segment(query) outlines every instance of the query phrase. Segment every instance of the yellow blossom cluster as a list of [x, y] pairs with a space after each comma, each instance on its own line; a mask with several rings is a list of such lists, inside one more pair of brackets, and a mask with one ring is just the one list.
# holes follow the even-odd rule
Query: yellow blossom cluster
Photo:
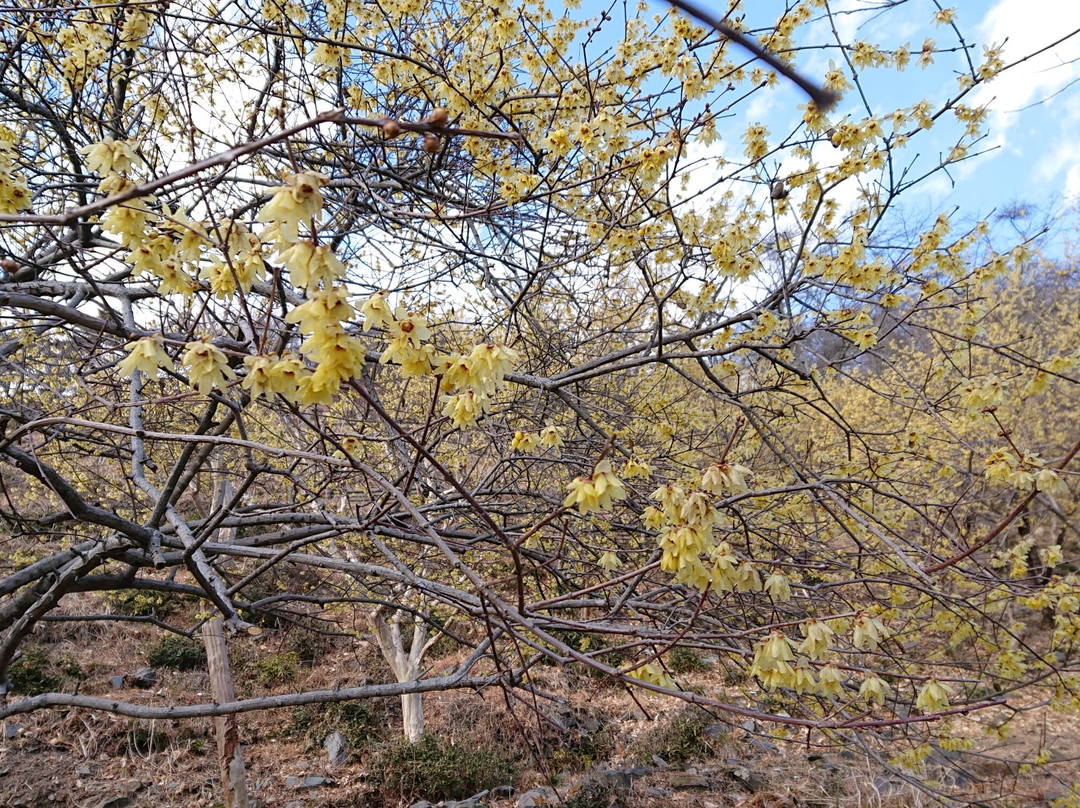
[[16, 138], [15, 133], [5, 127], [0, 127], [0, 213], [13, 214], [30, 209], [31, 205], [31, 193], [24, 176], [18, 172], [14, 170], [14, 159]]
[[[493, 342], [486, 342], [475, 346], [468, 356], [457, 354], [441, 356], [434, 361], [434, 372], [441, 376], [441, 388], [445, 394], [440, 400], [444, 405], [442, 414], [450, 417], [455, 427], [460, 427], [474, 422], [490, 408], [491, 396], [503, 385], [506, 374], [512, 371], [521, 359], [516, 350]], [[556, 435], [548, 438], [549, 444], [554, 445]]]
[[569, 491], [563, 506], [569, 508], [576, 506], [581, 514], [597, 511], [610, 510], [614, 502], [624, 500], [628, 494], [622, 482], [614, 473], [609, 459], [605, 458], [596, 464], [591, 475], [587, 477], [577, 477], [568, 485]]

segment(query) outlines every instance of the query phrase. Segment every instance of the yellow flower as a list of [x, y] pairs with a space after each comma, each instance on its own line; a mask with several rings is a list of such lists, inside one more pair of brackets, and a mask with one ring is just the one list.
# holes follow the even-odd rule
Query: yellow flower
[[301, 378], [299, 384], [299, 395], [300, 401], [304, 406], [319, 405], [328, 406], [333, 403], [335, 397], [340, 388], [341, 377], [331, 369], [325, 366], [319, 366], [315, 372]]
[[393, 361], [402, 364], [409, 362], [415, 363], [418, 354], [422, 352], [422, 340], [430, 339], [430, 331], [423, 316], [407, 313], [404, 308], [400, 307], [396, 310], [394, 319], [390, 322], [387, 330], [391, 340], [380, 358], [380, 363], [387, 363]]
[[735, 585], [736, 591], [745, 592], [757, 592], [762, 590], [762, 583], [755, 566], [750, 560], [743, 560], [739, 565], [736, 571], [736, 578]]
[[844, 675], [834, 662], [830, 661], [821, 668], [819, 675], [819, 687], [821, 695], [829, 698], [841, 695], [843, 692]]
[[642, 513], [642, 520], [646, 527], [653, 529], [657, 529], [664, 523], [664, 515], [661, 510], [653, 506], [647, 506]]
[[359, 376], [365, 363], [366, 351], [358, 339], [348, 335], [340, 325], [334, 324], [317, 331], [302, 344], [300, 351], [318, 364], [317, 372], [321, 369], [324, 373], [336, 375], [338, 382]]
[[883, 680], [875, 674], [869, 672], [865, 677], [860, 687], [859, 693], [859, 697], [867, 703], [875, 703], [879, 705], [883, 705], [886, 698], [891, 691], [890, 686]]
[[287, 353], [268, 370], [272, 383], [272, 389], [288, 401], [295, 403], [299, 401], [301, 396], [300, 387], [303, 378], [309, 375], [302, 361], [295, 354]]
[[630, 458], [625, 464], [622, 470], [623, 476], [628, 479], [639, 478], [637, 477], [647, 478], [652, 476], [653, 472], [652, 467], [645, 461], [634, 458]]
[[628, 673], [630, 677], [662, 687], [673, 690], [678, 689], [675, 683], [661, 666], [653, 663], [648, 663], [633, 670]]
[[261, 355], [257, 356], [248, 356], [243, 359], [248, 371], [241, 383], [242, 387], [250, 392], [252, 400], [257, 400], [261, 395], [271, 401], [275, 398], [274, 381], [270, 371], [279, 359], [274, 355]]
[[455, 429], [475, 422], [488, 408], [489, 402], [487, 397], [483, 392], [479, 393], [473, 390], [468, 390], [462, 393], [451, 396], [444, 396], [440, 399], [444, 404], [442, 414], [451, 418]]
[[738, 573], [736, 565], [738, 560], [728, 542], [720, 542], [713, 551], [711, 555], [712, 571], [712, 588], [719, 592], [728, 592], [733, 591], [738, 580]]
[[564, 502], [564, 507], [577, 506], [581, 515], [593, 511], [601, 511], [610, 509], [614, 501], [624, 500], [627, 494], [622, 482], [614, 475], [609, 459], [604, 459], [597, 464], [592, 475], [588, 477], [578, 477], [569, 484], [569, 493]]
[[808, 661], [801, 658], [795, 666], [793, 686], [797, 693], [801, 694], [805, 692], [815, 692], [818, 688], [818, 683], [814, 676], [813, 670]]
[[539, 446], [546, 448], [553, 448], [557, 451], [561, 450], [562, 446], [562, 428], [548, 424], [539, 432]]
[[190, 367], [189, 377], [191, 386], [203, 394], [208, 394], [213, 387], [224, 388], [226, 380], [235, 379], [235, 373], [229, 368], [225, 355], [205, 337], [199, 340], [187, 343], [181, 362]]
[[336, 256], [329, 245], [316, 245], [307, 241], [299, 241], [279, 254], [278, 258], [290, 272], [290, 278], [293, 285], [307, 291], [316, 291], [321, 281], [323, 288], [329, 288], [335, 280], [345, 276], [345, 266]]
[[746, 477], [751, 475], [751, 470], [740, 464], [730, 464], [725, 462], [708, 467], [702, 474], [701, 484], [703, 489], [717, 496], [722, 496], [725, 490], [734, 495], [747, 493]]
[[890, 630], [877, 618], [872, 616], [865, 612], [860, 612], [854, 620], [853, 643], [856, 648], [876, 651], [880, 642], [890, 636]]
[[794, 672], [790, 664], [795, 658], [790, 646], [790, 642], [780, 630], [773, 630], [768, 637], [761, 640], [755, 645], [755, 654], [750, 670], [750, 675], [758, 677], [768, 687], [786, 684], [787, 677], [791, 677]]
[[520, 361], [520, 354], [513, 349], [496, 343], [489, 342], [475, 346], [471, 353], [469, 358], [472, 369], [481, 382], [489, 391], [499, 386], [507, 372], [511, 372]]
[[615, 551], [608, 551], [602, 552], [599, 563], [602, 568], [607, 574], [622, 566], [622, 562]]
[[348, 321], [355, 313], [353, 308], [347, 301], [347, 293], [344, 288], [335, 287], [315, 293], [307, 302], [291, 310], [284, 319], [288, 323], [299, 323], [300, 330], [305, 333], [311, 333], [335, 323]]
[[479, 386], [479, 379], [474, 377], [472, 363], [470, 359], [457, 354], [441, 356], [436, 362], [435, 372], [441, 376], [440, 388], [445, 392], [449, 393], [455, 390]]
[[405, 357], [401, 359], [400, 365], [402, 370], [402, 374], [405, 378], [430, 374], [433, 368], [432, 361], [435, 351], [432, 345], [428, 344], [416, 349], [411, 349]]
[[825, 622], [810, 618], [804, 624], [805, 638], [798, 648], [800, 652], [815, 660], [822, 660], [829, 649], [829, 645], [835, 633]]
[[430, 338], [431, 334], [425, 319], [423, 316], [407, 312], [405, 308], [400, 306], [395, 310], [393, 318], [387, 326], [389, 335], [392, 341], [406, 341], [415, 346], [419, 346], [421, 342]]
[[788, 602], [791, 598], [791, 591], [788, 579], [780, 571], [775, 571], [765, 579], [764, 589], [775, 602]]
[[374, 327], [388, 328], [393, 321], [393, 314], [385, 295], [386, 291], [380, 291], [369, 296], [361, 308], [361, 314], [365, 317], [364, 330], [368, 330]]
[[938, 713], [950, 708], [947, 690], [934, 678], [930, 678], [920, 689], [917, 697], [916, 704], [917, 709], [924, 714]]
[[301, 221], [309, 222], [318, 218], [323, 206], [323, 199], [319, 188], [327, 183], [327, 179], [312, 170], [291, 175], [286, 178], [288, 184], [277, 188], [270, 202], [266, 204], [260, 212], [258, 218], [260, 222], [277, 224], [281, 236], [286, 242], [293, 243], [298, 240], [298, 226]]
[[136, 371], [140, 371], [151, 377], [155, 377], [158, 367], [173, 370], [172, 360], [164, 350], [161, 336], [150, 336], [128, 343], [124, 346], [129, 352], [127, 357], [120, 362], [118, 366], [119, 373], [124, 376], [131, 376]]
[[518, 429], [515, 434], [511, 442], [511, 450], [529, 453], [535, 449], [539, 442], [539, 436], [534, 433], [524, 433]]
[[117, 141], [110, 137], [106, 137], [103, 141], [83, 147], [79, 151], [84, 155], [86, 167], [102, 176], [115, 173], [123, 173], [129, 171], [138, 159], [134, 150], [134, 142], [129, 140]]
[[1037, 490], [1046, 492], [1055, 496], [1063, 496], [1068, 494], [1070, 489], [1067, 484], [1054, 469], [1044, 468], [1034, 475], [1034, 480]]

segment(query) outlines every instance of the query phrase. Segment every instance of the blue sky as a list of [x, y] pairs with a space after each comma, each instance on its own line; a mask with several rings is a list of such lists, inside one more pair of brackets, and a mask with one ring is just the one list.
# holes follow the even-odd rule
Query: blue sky
[[[882, 13], [885, 0], [831, 0], [830, 7], [841, 37], [849, 42], [864, 38], [888, 50], [906, 44], [916, 55], [928, 35], [943, 49], [959, 45], [957, 34], [947, 26], [936, 26], [932, 18], [939, 7], [956, 9], [955, 22], [977, 65], [982, 59], [984, 46], [1003, 43], [1002, 55], [1006, 65], [1043, 50], [970, 93], [964, 101], [972, 106], [989, 105], [989, 136], [971, 151], [987, 152], [928, 180], [901, 198], [901, 214], [913, 221], [935, 218], [938, 212], [956, 210], [960, 221], [973, 221], [1010, 207], [1022, 206], [1034, 213], [1039, 210], [1060, 214], [1076, 206], [1080, 198], [1080, 0], [941, 0], [908, 0]], [[891, 69], [863, 71], [862, 80], [875, 113], [882, 113], [926, 98], [938, 104], [957, 92], [957, 77], [967, 62], [959, 53], [943, 53], [924, 71], [913, 62], [903, 74]], [[774, 134], [787, 133], [797, 125], [804, 99], [796, 88], [786, 84], [757, 96], [747, 109], [742, 125], [760, 119]], [[927, 169], [954, 146], [960, 131], [951, 115], [910, 145], [908, 156]], [[743, 4], [746, 24], [753, 28], [769, 24], [785, 9], [782, 0], [756, 0]], [[820, 79], [837, 53], [814, 49], [799, 56], [798, 65], [806, 74]], [[833, 115], [861, 118], [866, 114], [856, 92], [850, 90]], [[822, 42], [830, 37], [828, 21], [813, 22], [807, 32], [807, 41]], [[661, 2], [651, 3], [658, 13], [667, 10]], [[715, 0], [706, 4], [718, 10], [724, 3]], [[1061, 234], [1052, 242], [1060, 250]]]

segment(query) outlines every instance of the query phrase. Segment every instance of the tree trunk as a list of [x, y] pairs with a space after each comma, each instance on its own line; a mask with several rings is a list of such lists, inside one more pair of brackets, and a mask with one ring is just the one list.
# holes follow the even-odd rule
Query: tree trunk
[[[238, 737], [237, 717], [232, 715], [214, 717], [225, 808], [248, 808], [245, 779], [245, 769]], [[227, 652], [223, 634], [222, 620], [216, 616], [203, 626], [203, 638], [206, 649], [214, 701], [220, 704], [235, 701], [235, 696], [228, 663]]]

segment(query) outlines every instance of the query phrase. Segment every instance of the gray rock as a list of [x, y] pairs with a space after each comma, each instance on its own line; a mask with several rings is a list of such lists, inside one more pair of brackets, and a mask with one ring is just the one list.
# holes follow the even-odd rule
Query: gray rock
[[110, 688], [114, 690], [118, 690], [123, 689], [124, 685], [124, 677], [120, 675], [115, 675], [110, 677], [108, 681]]
[[141, 688], [150, 688], [157, 684], [158, 679], [155, 670], [151, 667], [143, 667], [138, 669], [131, 675], [130, 680], [131, 685]]
[[629, 790], [632, 785], [633, 777], [629, 772], [615, 769], [603, 769], [595, 771], [587, 779], [605, 788], [617, 791], [624, 791]]
[[898, 795], [904, 790], [904, 783], [897, 779], [880, 775], [875, 777], [873, 785], [875, 789], [881, 797], [890, 797]]
[[131, 798], [126, 795], [118, 795], [107, 798], [102, 802], [97, 804], [94, 808], [129, 808], [132, 804]]
[[711, 784], [708, 778], [695, 773], [674, 771], [670, 773], [666, 779], [671, 788], [678, 790], [703, 789], [711, 789]]
[[527, 791], [518, 796], [516, 803], [517, 808], [541, 808], [545, 806], [557, 805], [560, 801], [558, 795], [554, 789], [547, 787], [542, 787]]
[[731, 773], [736, 779], [740, 780], [745, 787], [752, 792], [763, 791], [768, 785], [764, 778], [751, 768], [744, 765], [740, 765], [735, 767]]
[[726, 738], [728, 735], [729, 730], [727, 725], [721, 722], [715, 722], [706, 726], [704, 730], [704, 735], [711, 740], [720, 740]]
[[345, 763], [348, 758], [349, 751], [347, 741], [341, 733], [336, 731], [329, 734], [324, 741], [323, 748], [327, 753], [330, 767], [337, 767]]
[[16, 738], [20, 732], [24, 729], [24, 725], [18, 724], [8, 724], [4, 726], [3, 733], [5, 740], [12, 740]]
[[316, 776], [309, 776], [305, 777], [287, 777], [285, 781], [286, 787], [294, 789], [311, 789], [326, 786], [332, 786], [336, 784], [334, 780], [326, 777]]

